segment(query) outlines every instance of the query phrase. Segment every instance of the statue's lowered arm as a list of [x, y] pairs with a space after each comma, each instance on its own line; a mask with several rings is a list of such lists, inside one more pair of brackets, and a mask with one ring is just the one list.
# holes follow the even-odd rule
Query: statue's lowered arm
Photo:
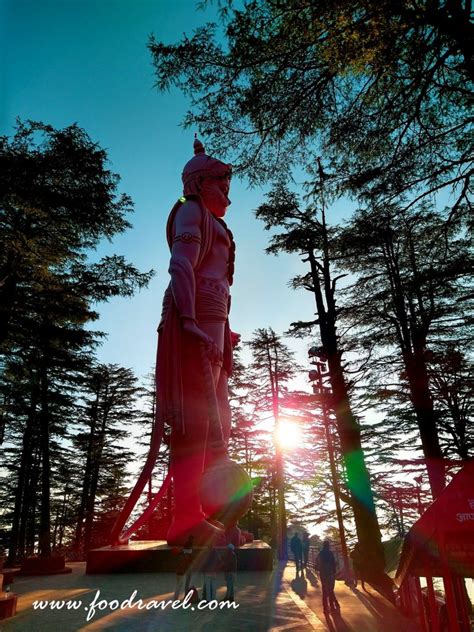
[[195, 307], [196, 285], [194, 270], [199, 258], [201, 243], [201, 235], [200, 224], [202, 216], [202, 212], [198, 204], [193, 201], [187, 201], [179, 210], [175, 218], [174, 233], [169, 270], [171, 278], [171, 288], [174, 300], [179, 316], [182, 329], [193, 336], [200, 339], [205, 345], [208, 356], [220, 359], [221, 354], [213, 339], [198, 326], [196, 319]]

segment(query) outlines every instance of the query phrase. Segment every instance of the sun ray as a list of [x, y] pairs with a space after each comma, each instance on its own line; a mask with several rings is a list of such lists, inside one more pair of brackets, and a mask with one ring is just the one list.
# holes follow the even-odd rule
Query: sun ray
[[285, 419], [281, 419], [278, 424], [275, 434], [275, 440], [277, 444], [281, 449], [288, 450], [294, 449], [302, 443], [301, 429], [297, 423]]

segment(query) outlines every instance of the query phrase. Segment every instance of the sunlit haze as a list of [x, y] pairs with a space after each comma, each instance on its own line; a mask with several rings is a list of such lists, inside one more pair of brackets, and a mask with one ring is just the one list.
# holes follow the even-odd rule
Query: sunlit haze
[[279, 421], [278, 427], [275, 432], [275, 439], [278, 446], [284, 450], [291, 450], [302, 444], [302, 434], [299, 425], [294, 422], [284, 419]]

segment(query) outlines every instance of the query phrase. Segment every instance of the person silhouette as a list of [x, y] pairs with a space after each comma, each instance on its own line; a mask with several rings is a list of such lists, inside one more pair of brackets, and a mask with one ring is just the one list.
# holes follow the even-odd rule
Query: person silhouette
[[323, 609], [326, 614], [330, 610], [334, 612], [340, 610], [339, 602], [337, 600], [334, 592], [336, 572], [336, 561], [334, 555], [330, 549], [330, 544], [327, 540], [323, 543], [323, 547], [319, 553], [318, 557], [319, 565], [319, 572], [322, 590], [322, 599]]
[[310, 543], [309, 536], [307, 532], [305, 532], [304, 531], [302, 540], [303, 556], [303, 565], [305, 569], [307, 568], [309, 556]]
[[293, 554], [295, 560], [296, 570], [298, 572], [302, 570], [303, 564], [302, 560], [303, 550], [303, 545], [301, 540], [299, 537], [299, 533], [295, 533], [290, 542], [290, 548]]

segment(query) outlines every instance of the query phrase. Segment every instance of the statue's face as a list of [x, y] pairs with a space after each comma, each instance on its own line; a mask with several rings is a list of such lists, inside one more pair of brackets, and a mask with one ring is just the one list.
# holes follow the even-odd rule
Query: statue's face
[[218, 176], [208, 176], [203, 179], [200, 194], [206, 207], [211, 213], [217, 217], [223, 217], [227, 209], [231, 202], [228, 196], [230, 185], [230, 174]]

